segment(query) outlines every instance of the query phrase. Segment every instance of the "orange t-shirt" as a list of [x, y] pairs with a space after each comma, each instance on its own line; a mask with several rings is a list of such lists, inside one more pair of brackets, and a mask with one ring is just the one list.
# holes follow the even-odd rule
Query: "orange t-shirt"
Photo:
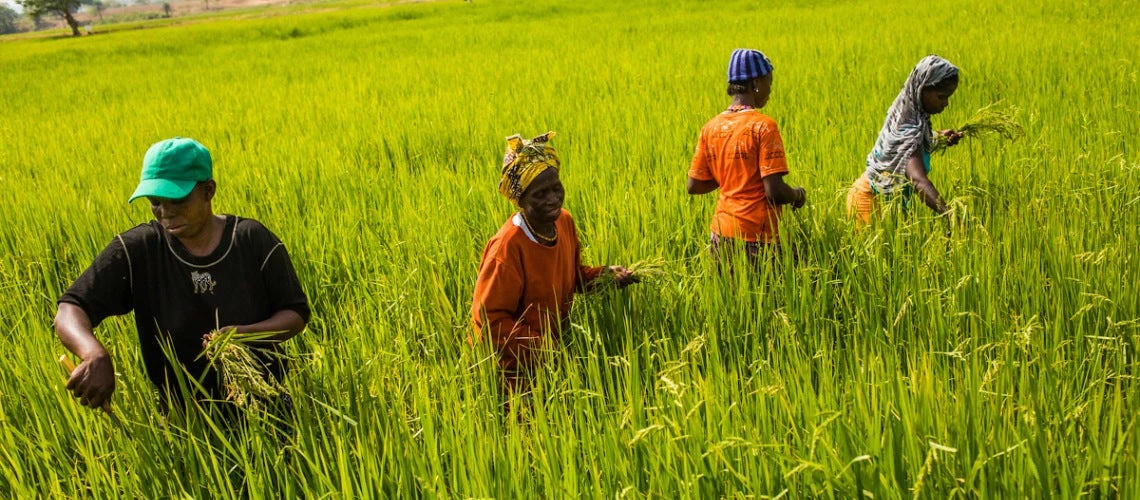
[[509, 372], [531, 365], [538, 350], [558, 340], [558, 333], [571, 308], [574, 292], [600, 276], [603, 267], [582, 266], [580, 259], [580, 245], [572, 217], [568, 211], [563, 209], [555, 224], [557, 239], [555, 246], [547, 247], [529, 239], [524, 230], [509, 219], [485, 246], [475, 287], [471, 310], [474, 341], [481, 341], [485, 332], [500, 356], [500, 367]]
[[716, 180], [719, 185], [719, 199], [711, 227], [714, 234], [748, 241], [773, 242], [778, 239], [778, 217], [782, 209], [768, 203], [762, 177], [788, 172], [782, 140], [774, 120], [754, 109], [724, 112], [711, 119], [701, 130], [699, 141], [688, 176], [697, 180]]

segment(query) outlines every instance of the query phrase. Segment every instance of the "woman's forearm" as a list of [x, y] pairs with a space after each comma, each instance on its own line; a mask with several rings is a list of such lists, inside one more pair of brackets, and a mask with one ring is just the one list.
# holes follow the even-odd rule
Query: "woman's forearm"
[[700, 180], [689, 178], [687, 182], [687, 192], [691, 195], [700, 195], [709, 193], [719, 188], [719, 183], [715, 180]]
[[55, 330], [63, 345], [71, 352], [84, 361], [108, 355], [107, 351], [94, 335], [90, 319], [84, 310], [78, 306], [70, 303], [59, 303], [53, 325]]
[[918, 192], [926, 205], [940, 215], [947, 211], [946, 205], [934, 185], [927, 178], [914, 182], [915, 188]]
[[259, 322], [247, 325], [239, 325], [235, 327], [238, 333], [254, 333], [279, 332], [268, 339], [277, 342], [288, 340], [303, 331], [306, 325], [302, 317], [296, 312], [292, 310], [286, 309], [278, 311], [269, 318]]
[[905, 168], [905, 172], [908, 179], [922, 198], [926, 205], [940, 215], [946, 211], [946, 206], [937, 190], [927, 176], [924, 162], [920, 152], [916, 152], [909, 159]]

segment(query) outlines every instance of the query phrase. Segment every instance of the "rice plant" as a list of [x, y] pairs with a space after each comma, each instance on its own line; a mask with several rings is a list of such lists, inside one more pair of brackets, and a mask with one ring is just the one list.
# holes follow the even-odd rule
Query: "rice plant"
[[265, 356], [280, 356], [264, 347], [264, 342], [281, 332], [239, 334], [234, 328], [212, 331], [204, 336], [202, 356], [209, 361], [209, 365], [220, 373], [227, 400], [242, 408], [259, 409], [265, 401], [274, 399], [286, 394], [285, 388], [271, 375], [265, 373], [263, 362], [258, 359], [254, 352], [261, 352]]
[[[1000, 107], [1000, 103], [994, 103], [979, 109], [960, 126], [954, 129], [963, 135], [962, 139], [970, 139], [984, 137], [990, 135], [995, 135], [1006, 141], [1016, 140], [1024, 135], [1024, 131], [1015, 118], [1017, 113], [1016, 109]], [[949, 137], [936, 133], [932, 152], [943, 152], [949, 145]]]
[[[920, 7], [886, 2], [538, 2], [321, 3], [262, 10], [81, 37], [0, 40], [0, 214], [0, 346], [8, 360], [0, 374], [0, 497], [252, 498], [273, 497], [635, 497], [698, 498], [1137, 497], [1140, 474], [1136, 345], [1140, 345], [1140, 180], [1137, 10], [1119, 2], [930, 2]], [[307, 330], [284, 345], [292, 367], [280, 384], [293, 397], [292, 435], [283, 441], [256, 413], [228, 428], [203, 411], [163, 413], [144, 371], [132, 316], [111, 318], [96, 327], [118, 373], [111, 407], [130, 433], [71, 398], [56, 360], [63, 349], [50, 328], [56, 300], [116, 234], [152, 218], [146, 203], [127, 204], [148, 145], [171, 136], [194, 137], [212, 150], [218, 187], [213, 209], [260, 220], [284, 241], [314, 311]], [[506, 135], [556, 130], [564, 185], [588, 265], [626, 265], [647, 279], [633, 288], [580, 296], [548, 364], [536, 376], [525, 420], [504, 415], [495, 358], [486, 345], [467, 345], [472, 289], [484, 244], [515, 211], [495, 190]], [[763, 49], [775, 67], [773, 93], [764, 111], [780, 125], [793, 183], [809, 188], [809, 205], [782, 215], [781, 241], [793, 248], [745, 272], [716, 273], [707, 250], [716, 195], [690, 197], [684, 181], [701, 125], [728, 105], [724, 82], [727, 57], [737, 46]], [[971, 139], [936, 156], [930, 176], [953, 209], [951, 225], [923, 210], [892, 210], [868, 230], [855, 232], [842, 203], [893, 100], [917, 60], [932, 52], [963, 70], [950, 107], [932, 120], [936, 130], [970, 123], [973, 109], [1016, 120], [1025, 136], [996, 148]]]

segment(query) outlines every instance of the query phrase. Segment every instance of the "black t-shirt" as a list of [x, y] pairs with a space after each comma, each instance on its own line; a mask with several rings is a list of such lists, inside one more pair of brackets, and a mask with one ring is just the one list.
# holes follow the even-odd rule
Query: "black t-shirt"
[[[222, 239], [214, 252], [204, 257], [193, 256], [156, 221], [140, 225], [115, 237], [59, 300], [82, 307], [96, 327], [108, 316], [125, 314], [133, 310], [147, 375], [159, 389], [172, 395], [178, 395], [177, 377], [163, 352], [163, 345], [168, 344], [177, 360], [185, 367], [189, 375], [199, 380], [211, 398], [224, 398], [216, 372], [207, 368], [207, 361], [201, 356], [203, 335], [220, 326], [252, 324], [267, 319], [280, 310], [293, 310], [308, 322], [310, 309], [285, 247], [275, 235], [257, 221], [227, 215]], [[274, 355], [259, 355], [268, 372], [278, 378], [283, 377], [285, 368]], [[269, 352], [279, 352], [280, 346], [274, 345]]]

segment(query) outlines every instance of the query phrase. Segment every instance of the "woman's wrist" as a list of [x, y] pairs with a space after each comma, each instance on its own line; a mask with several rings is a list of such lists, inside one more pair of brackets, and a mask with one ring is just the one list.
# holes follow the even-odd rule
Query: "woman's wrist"
[[103, 346], [97, 342], [93, 345], [85, 347], [81, 352], [77, 353], [80, 359], [85, 362], [91, 361], [102, 358], [110, 358], [109, 354]]

